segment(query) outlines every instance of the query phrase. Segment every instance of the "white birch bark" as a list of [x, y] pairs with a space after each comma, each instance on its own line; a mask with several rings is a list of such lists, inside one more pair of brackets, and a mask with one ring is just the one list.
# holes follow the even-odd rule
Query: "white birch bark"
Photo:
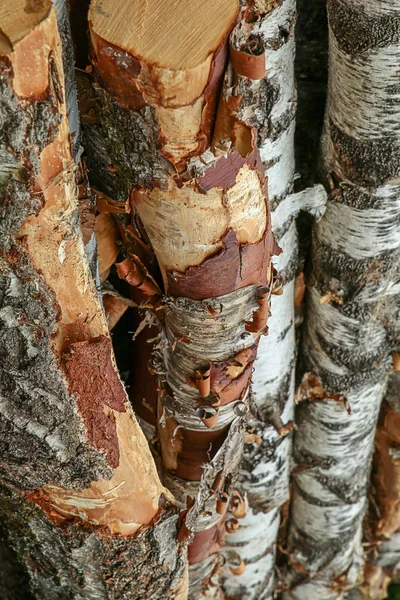
[[[275, 552], [280, 520], [279, 506], [288, 498], [290, 437], [282, 438], [270, 422], [275, 418], [276, 425], [291, 422], [293, 414], [295, 348], [294, 327], [294, 279], [297, 254], [297, 234], [294, 220], [290, 213], [289, 222], [285, 223], [287, 230], [282, 228], [282, 235], [276, 239], [284, 252], [274, 261], [276, 270], [285, 277], [286, 283], [283, 295], [273, 297], [271, 304], [271, 314], [268, 324], [270, 334], [260, 340], [259, 350], [252, 379], [252, 393], [259, 419], [249, 422], [250, 430], [261, 436], [261, 443], [247, 444], [240, 474], [239, 490], [248, 494], [249, 507], [246, 516], [240, 520], [239, 532], [227, 535], [225, 549], [228, 558], [224, 571], [224, 589], [229, 597], [250, 600], [271, 598], [274, 588]], [[295, 0], [286, 0], [279, 6], [275, 6], [254, 29], [265, 45], [266, 75], [264, 79], [253, 83], [253, 87], [264, 87], [265, 119], [260, 134], [262, 139], [260, 153], [268, 180], [268, 191], [273, 220], [280, 204], [291, 190], [294, 176], [294, 138], [296, 97], [294, 75], [294, 40]], [[244, 573], [232, 574], [230, 557], [234, 553], [245, 565]]]
[[[230, 48], [230, 60], [225, 71], [225, 38], [237, 21], [237, 0], [226, 0], [216, 20], [216, 5], [209, 1], [203, 15], [195, 2], [175, 15], [177, 29], [181, 18], [185, 18], [186, 32], [184, 52], [181, 35], [176, 30], [169, 46], [157, 42], [165, 56], [154, 56], [154, 47], [145, 47], [143, 30], [150, 23], [137, 2], [124, 3], [124, 15], [130, 14], [138, 35], [127, 32], [113, 3], [91, 4], [90, 20], [97, 99], [108, 151], [113, 161], [111, 172], [120, 176], [119, 197], [101, 187], [110, 197], [130, 204], [129, 225], [150, 243], [162, 273], [164, 295], [161, 306], [152, 305], [162, 327], [154, 363], [159, 380], [157, 427], [166, 482], [186, 513], [180, 533], [189, 540], [190, 598], [221, 598], [218, 580], [219, 554], [225, 531], [237, 525], [230, 515], [226, 520], [226, 510], [242, 452], [251, 373], [261, 335], [264, 333], [273, 281], [270, 259], [275, 247], [271, 230], [264, 175], [257, 145], [258, 121], [250, 118], [256, 111], [264, 124], [265, 112], [254, 82], [263, 77], [265, 66], [264, 51], [248, 39], [246, 17], [251, 7], [242, 8], [240, 24], [247, 45]], [[154, 3], [153, 26], [161, 30], [171, 18], [171, 2]], [[218, 79], [225, 80], [221, 97]], [[128, 128], [128, 119], [137, 125]], [[125, 279], [131, 284], [129, 271]]]
[[399, 105], [398, 94], [400, 1], [386, 0], [375, 2], [348, 0], [328, 0], [330, 31], [329, 92], [323, 141], [324, 172], [330, 185], [330, 196], [325, 216], [313, 229], [313, 269], [308, 292], [308, 309], [303, 342], [303, 367], [306, 372], [300, 390], [294, 450], [295, 464], [291, 524], [288, 538], [289, 566], [284, 600], [334, 600], [345, 597], [345, 590], [359, 582], [363, 563], [362, 522], [366, 507], [371, 458], [377, 418], [391, 361], [390, 354], [398, 342], [399, 300], [400, 206], [398, 202], [400, 165]]
[[[253, 35], [261, 39], [265, 47], [266, 75], [263, 80], [252, 82], [253, 93], [262, 97], [264, 112], [257, 107], [251, 118], [259, 122], [260, 152], [268, 182], [268, 193], [272, 211], [272, 227], [283, 253], [274, 260], [274, 266], [285, 281], [283, 295], [272, 297], [268, 336], [261, 338], [252, 381], [252, 392], [256, 417], [250, 420], [249, 429], [262, 437], [260, 442], [247, 445], [240, 475], [240, 490], [247, 494], [249, 503], [248, 515], [241, 520], [239, 533], [227, 534], [225, 550], [228, 559], [224, 574], [224, 588], [230, 597], [251, 600], [271, 598], [274, 588], [275, 554], [280, 518], [279, 508], [289, 497], [289, 463], [291, 448], [290, 426], [294, 410], [294, 371], [296, 352], [294, 326], [294, 279], [297, 265], [298, 243], [295, 217], [301, 209], [314, 211], [318, 216], [322, 212], [326, 196], [322, 186], [297, 194], [291, 194], [294, 176], [294, 140], [296, 97], [294, 70], [295, 42], [294, 38], [295, 0], [287, 0], [271, 9], [253, 29]], [[232, 574], [229, 558], [234, 553], [246, 565], [245, 572], [238, 574]]]

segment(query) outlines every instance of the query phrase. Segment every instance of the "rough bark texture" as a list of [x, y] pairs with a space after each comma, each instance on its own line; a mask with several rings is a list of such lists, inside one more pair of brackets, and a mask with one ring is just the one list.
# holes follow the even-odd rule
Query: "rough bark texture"
[[1, 7], [0, 86], [1, 235], [0, 250], [1, 271], [0, 288], [0, 425], [1, 429], [0, 510], [5, 537], [26, 571], [33, 596], [48, 600], [99, 598], [184, 597], [185, 554], [177, 540], [177, 514], [168, 506], [170, 494], [160, 483], [147, 444], [132, 414], [123, 385], [118, 377], [105, 319], [89, 269], [79, 223], [74, 161], [72, 156], [67, 118], [61, 44], [54, 9], [50, 2], [26, 7], [24, 1]]
[[15, 552], [7, 542], [5, 533], [2, 529], [0, 532], [0, 591], [1, 597], [5, 600], [18, 600], [22, 598], [25, 600], [33, 600], [33, 596], [29, 593], [29, 580], [23, 565], [21, 565]]
[[324, 166], [331, 192], [325, 215], [313, 231], [313, 260], [307, 299], [308, 315], [304, 332], [303, 355], [305, 372], [299, 394], [300, 405], [297, 414], [298, 429], [294, 446], [295, 469], [288, 548], [290, 565], [284, 599], [330, 600], [343, 597], [346, 587], [355, 585], [359, 579], [363, 560], [361, 529], [366, 506], [371, 457], [377, 417], [391, 363], [390, 351], [398, 345], [399, 303], [399, 189], [398, 178], [400, 169], [398, 83], [400, 6], [398, 2], [386, 1], [372, 3], [349, 0], [329, 0], [330, 44], [329, 90], [323, 144]]
[[[157, 337], [153, 330], [146, 337], [156, 337], [152, 365], [159, 378], [158, 406], [146, 398], [141, 412], [142, 420], [154, 418], [144, 427], [151, 436], [155, 413], [166, 483], [184, 509], [189, 495], [182, 535], [188, 537], [192, 597], [219, 597], [218, 556], [225, 531], [237, 530], [237, 520], [225, 514], [242, 451], [250, 378], [260, 338], [265, 331], [270, 299], [274, 283], [270, 261], [274, 249], [262, 162], [257, 146], [258, 121], [253, 118], [257, 106], [264, 123], [259, 93], [251, 93], [254, 80], [262, 80], [265, 73], [265, 50], [248, 35], [254, 14], [246, 8], [239, 14], [244, 38], [227, 37], [237, 18], [238, 6], [234, 0], [199, 7], [194, 3], [185, 10], [173, 2], [152, 3], [152, 9], [144, 12], [139, 2], [132, 1], [123, 6], [136, 30], [124, 35], [118, 10], [108, 2], [100, 16], [98, 2], [92, 2], [89, 13], [96, 98], [102, 127], [93, 123], [88, 129], [88, 154], [96, 148], [95, 183], [111, 199], [108, 204], [125, 203], [131, 215], [119, 218], [127, 258], [117, 266], [119, 274], [139, 292], [148, 309], [147, 323], [162, 328]], [[154, 47], [148, 44], [146, 36], [155, 29], [161, 34]], [[151, 247], [157, 259], [161, 280], [151, 264]], [[184, 36], [177, 24], [185, 18]], [[167, 29], [171, 19], [175, 19], [173, 33]], [[168, 44], [161, 41], [168, 31]], [[227, 47], [231, 56], [226, 67]]]

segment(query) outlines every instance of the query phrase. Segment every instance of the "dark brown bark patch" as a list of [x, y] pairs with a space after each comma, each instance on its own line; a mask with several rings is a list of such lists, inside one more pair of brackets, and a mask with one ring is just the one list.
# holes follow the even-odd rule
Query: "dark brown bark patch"
[[188, 549], [188, 554], [189, 564], [195, 564], [203, 561], [213, 554], [219, 552], [224, 543], [225, 535], [225, 516], [216, 525], [206, 530], [195, 533], [193, 540]]
[[347, 178], [357, 185], [372, 186], [379, 186], [390, 180], [395, 179], [400, 172], [400, 148], [397, 139], [393, 136], [388, 136], [377, 139], [363, 140], [359, 140], [349, 136], [336, 126], [332, 119], [330, 119], [331, 138], [334, 145], [335, 151], [344, 173]]
[[207, 259], [199, 266], [191, 267], [183, 274], [175, 271], [167, 273], [168, 293], [177, 297], [181, 296], [197, 300], [201, 300], [221, 296], [253, 284], [263, 284], [267, 282], [268, 267], [272, 254], [276, 249], [271, 232], [267, 229], [261, 240], [254, 244], [240, 245], [234, 230], [230, 229], [222, 239], [224, 247], [213, 256]]
[[90, 443], [97, 449], [106, 451], [108, 462], [115, 469], [119, 463], [119, 455], [118, 440], [115, 422], [112, 411], [125, 412], [125, 393], [112, 362], [112, 343], [110, 339], [104, 336], [100, 336], [96, 339], [72, 344], [68, 351], [63, 355], [63, 362], [68, 382], [70, 394], [76, 394], [78, 409], [83, 419]]
[[264, 183], [263, 174], [264, 170], [262, 164], [258, 148], [253, 148], [255, 149], [246, 156], [242, 156], [239, 151], [235, 150], [220, 158], [215, 164], [208, 168], [198, 180], [198, 184], [201, 190], [206, 192], [214, 188], [228, 189], [235, 185], [237, 175], [242, 167], [246, 164], [258, 172]]
[[215, 455], [222, 445], [227, 435], [228, 427], [223, 428], [215, 431], [199, 431], [184, 429], [180, 430], [182, 440], [182, 444], [178, 459], [178, 466], [175, 472], [176, 476], [187, 481], [199, 481], [203, 473], [203, 465], [209, 462]]
[[154, 279], [148, 272], [146, 268], [140, 260], [138, 256], [130, 254], [130, 256], [120, 263], [116, 264], [118, 276], [123, 279], [133, 287], [137, 289], [145, 299], [149, 301], [152, 305], [160, 299], [161, 295], [161, 291]]

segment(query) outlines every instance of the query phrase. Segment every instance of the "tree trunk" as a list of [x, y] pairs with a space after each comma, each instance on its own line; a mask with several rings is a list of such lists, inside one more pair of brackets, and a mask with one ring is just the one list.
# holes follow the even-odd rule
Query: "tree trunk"
[[330, 197], [325, 216], [313, 231], [313, 262], [307, 298], [307, 316], [302, 349], [305, 373], [299, 393], [302, 402], [297, 413], [298, 430], [294, 446], [295, 468], [288, 549], [290, 566], [284, 599], [330, 600], [343, 597], [345, 589], [358, 583], [363, 562], [362, 535], [362, 520], [365, 513], [372, 451], [376, 422], [388, 372], [391, 367], [390, 351], [398, 344], [399, 302], [399, 188], [398, 180], [400, 165], [397, 89], [396, 79], [399, 68], [399, 3], [388, 0], [373, 3], [348, 0], [329, 0], [330, 48], [329, 90], [323, 144], [325, 174], [330, 188]]
[[89, 268], [79, 225], [75, 170], [67, 118], [61, 45], [53, 6], [49, 2], [27, 5], [22, 0], [0, 8], [1, 40], [0, 68], [1, 164], [1, 331], [0, 336], [1, 438], [0, 508], [7, 540], [25, 567], [34, 597], [48, 600], [95, 598], [185, 598], [185, 553], [176, 540], [178, 518], [169, 492], [161, 484], [144, 437], [134, 418], [116, 368], [106, 322]]
[[[226, 510], [242, 452], [250, 377], [260, 337], [265, 330], [273, 281], [270, 259], [274, 249], [263, 169], [257, 147], [257, 127], [254, 112], [263, 109], [259, 96], [250, 95], [252, 82], [265, 76], [264, 48], [248, 33], [257, 14], [248, 8], [242, 9], [238, 27], [230, 38], [230, 60], [226, 67], [228, 36], [237, 19], [238, 7], [236, 0], [187, 6], [166, 1], [149, 3], [145, 12], [139, 3], [132, 0], [121, 9], [115, 2], [92, 3], [89, 14], [96, 99], [103, 128], [103, 146], [97, 149], [96, 185], [101, 185], [101, 172], [109, 171], [100, 191], [126, 205], [130, 213], [128, 228], [140, 240], [127, 248], [125, 260], [117, 265], [120, 276], [136, 285], [133, 275], [140, 268], [145, 278], [150, 277], [134, 249], [144, 242], [151, 244], [161, 270], [163, 301], [152, 287], [146, 300], [161, 329], [153, 358], [159, 377], [157, 424], [165, 481], [183, 508], [188, 507], [182, 534], [189, 536], [191, 597], [220, 597], [218, 581], [219, 553], [225, 531], [238, 530], [236, 518], [226, 519]], [[89, 142], [90, 152], [95, 148], [93, 127]], [[133, 24], [132, 32], [124, 26], [127, 20]]]

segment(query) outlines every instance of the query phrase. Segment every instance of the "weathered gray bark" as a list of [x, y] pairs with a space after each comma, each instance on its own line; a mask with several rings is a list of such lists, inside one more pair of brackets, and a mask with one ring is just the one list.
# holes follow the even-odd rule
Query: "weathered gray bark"
[[0, 597], [5, 600], [19, 600], [22, 598], [25, 600], [33, 600], [33, 596], [29, 593], [29, 582], [27, 574], [22, 564], [21, 565], [15, 552], [8, 543], [6, 534], [1, 528], [0, 533]]
[[391, 351], [398, 345], [399, 309], [399, 183], [400, 163], [398, 86], [400, 5], [397, 1], [357, 2], [350, 0], [329, 0], [330, 42], [329, 93], [323, 142], [324, 169], [330, 192], [326, 214], [313, 231], [312, 273], [308, 281], [307, 316], [302, 347], [304, 376], [298, 396], [302, 401], [297, 412], [298, 431], [295, 437], [294, 451], [295, 467], [288, 550], [290, 563], [284, 599], [331, 600], [343, 597], [346, 589], [360, 581], [363, 561], [362, 521], [366, 508], [372, 450], [377, 417], [391, 363]]
[[[173, 508], [168, 508], [168, 492], [160, 485], [148, 447], [128, 405], [125, 391], [117, 374], [105, 320], [90, 273], [80, 232], [74, 165], [69, 142], [61, 48], [54, 9], [49, 2], [26, 12], [24, 1], [0, 8], [1, 43], [0, 56], [0, 199], [1, 203], [0, 280], [0, 510], [4, 536], [26, 571], [33, 597], [44, 600], [185, 597], [184, 589], [178, 590], [185, 572], [185, 552], [177, 540], [178, 516]], [[84, 404], [90, 397], [90, 411]]]

